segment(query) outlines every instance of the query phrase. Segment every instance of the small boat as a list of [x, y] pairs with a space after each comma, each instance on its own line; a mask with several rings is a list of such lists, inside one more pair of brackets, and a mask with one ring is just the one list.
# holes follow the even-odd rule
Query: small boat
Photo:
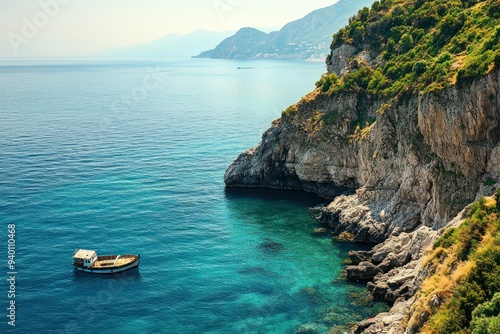
[[89, 250], [77, 249], [73, 255], [73, 265], [76, 270], [89, 273], [102, 274], [113, 274], [123, 272], [138, 267], [140, 260], [140, 254], [136, 255], [124, 254], [126, 255], [115, 255], [97, 256], [96, 250]]

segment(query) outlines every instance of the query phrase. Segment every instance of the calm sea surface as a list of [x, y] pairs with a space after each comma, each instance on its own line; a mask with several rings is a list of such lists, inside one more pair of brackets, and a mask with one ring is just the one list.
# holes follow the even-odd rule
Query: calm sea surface
[[[170, 61], [47, 61], [5, 62], [0, 67], [0, 205], [0, 332], [33, 333], [294, 333], [305, 324], [321, 333], [374, 314], [385, 306], [364, 301], [364, 287], [350, 285], [339, 279], [341, 262], [353, 245], [334, 243], [327, 237], [316, 237], [310, 232], [318, 226], [308, 208], [326, 203], [324, 199], [298, 192], [248, 191], [226, 191], [223, 182], [224, 170], [240, 152], [257, 144], [261, 134], [284, 109], [312, 89], [325, 67], [322, 63], [259, 61], [174, 60]], [[105, 277], [73, 273], [71, 256], [75, 248], [96, 249], [100, 254], [141, 253], [140, 269], [119, 277]], [[8, 326], [7, 243], [7, 224], [16, 224], [16, 330]]]

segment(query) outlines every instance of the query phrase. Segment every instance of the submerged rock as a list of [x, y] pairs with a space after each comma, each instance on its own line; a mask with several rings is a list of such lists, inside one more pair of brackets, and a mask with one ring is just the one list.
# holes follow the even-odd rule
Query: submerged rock
[[312, 323], [308, 324], [305, 324], [299, 327], [295, 333], [298, 334], [319, 334], [322, 332], [318, 324]]
[[320, 304], [324, 302], [325, 300], [323, 296], [317, 287], [305, 287], [300, 290], [300, 298], [311, 304]]
[[328, 334], [344, 334], [349, 333], [349, 327], [345, 326], [335, 326], [329, 330]]
[[260, 267], [247, 267], [249, 268], [245, 268], [238, 271], [241, 274], [268, 274], [268, 273], [264, 268]]
[[365, 292], [363, 293], [356, 292], [352, 292], [348, 294], [349, 298], [353, 304], [353, 305], [358, 306], [368, 307], [373, 301], [373, 297], [372, 295]]
[[263, 253], [272, 255], [275, 254], [279, 253], [284, 249], [284, 245], [281, 243], [273, 241], [269, 239], [266, 239], [266, 240], [258, 245], [257, 248], [263, 252]]

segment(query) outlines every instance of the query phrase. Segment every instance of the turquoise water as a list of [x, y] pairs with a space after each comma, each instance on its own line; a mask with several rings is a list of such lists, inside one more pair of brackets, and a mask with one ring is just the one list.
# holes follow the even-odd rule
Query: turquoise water
[[[281, 111], [311, 90], [324, 69], [321, 63], [266, 61], [245, 62], [196, 60], [168, 61], [47, 61], [5, 63], [0, 68], [0, 219], [2, 225], [0, 249], [1, 277], [7, 277], [7, 224], [16, 224], [16, 328], [7, 325], [6, 310], [1, 316], [0, 332], [39, 333], [267, 333], [293, 333], [304, 324], [313, 324], [321, 332], [374, 314], [382, 305], [359, 306], [364, 289], [338, 280], [342, 260], [352, 245], [334, 243], [327, 237], [314, 237], [311, 232], [317, 225], [309, 208], [325, 203], [324, 199], [298, 192], [225, 190], [223, 180], [225, 168], [242, 151], [258, 143], [261, 134]], [[141, 253], [140, 269], [119, 277], [104, 277], [73, 273], [70, 257], [75, 248], [95, 249], [100, 253]], [[6, 279], [0, 285], [0, 310], [8, 307]]]

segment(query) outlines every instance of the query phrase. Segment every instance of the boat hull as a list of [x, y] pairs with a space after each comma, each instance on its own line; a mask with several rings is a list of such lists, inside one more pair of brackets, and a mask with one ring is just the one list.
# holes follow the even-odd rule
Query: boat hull
[[139, 255], [137, 256], [136, 256], [135, 260], [125, 265], [121, 266], [116, 266], [101, 268], [86, 267], [82, 267], [74, 265], [75, 270], [82, 272], [96, 274], [114, 274], [119, 273], [136, 268], [139, 266], [140, 259], [140, 255]]

